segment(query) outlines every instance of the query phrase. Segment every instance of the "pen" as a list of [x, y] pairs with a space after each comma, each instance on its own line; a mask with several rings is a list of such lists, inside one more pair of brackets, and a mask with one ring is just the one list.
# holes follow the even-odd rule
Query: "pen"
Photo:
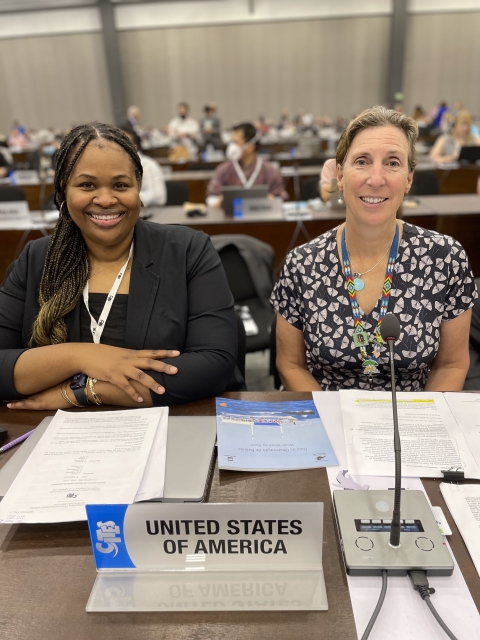
[[35, 430], [32, 430], [17, 438], [5, 445], [1, 447], [0, 448], [0, 453], [4, 452], [27, 439]]

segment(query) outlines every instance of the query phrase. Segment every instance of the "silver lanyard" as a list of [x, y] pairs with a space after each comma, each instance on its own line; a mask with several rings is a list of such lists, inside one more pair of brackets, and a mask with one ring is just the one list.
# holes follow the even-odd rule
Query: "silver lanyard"
[[90, 327], [94, 343], [99, 344], [105, 325], [119, 287], [123, 279], [129, 261], [133, 254], [134, 244], [132, 242], [127, 260], [119, 272], [115, 280], [109, 293], [98, 322], [95, 319], [90, 312], [89, 307], [89, 290], [88, 279], [83, 291], [83, 299], [87, 310], [91, 319]]
[[233, 165], [238, 177], [242, 183], [243, 187], [250, 189], [253, 185], [259, 174], [263, 164], [261, 158], [257, 158], [256, 167], [247, 182], [247, 180], [243, 171], [243, 170], [237, 161], [233, 161]]

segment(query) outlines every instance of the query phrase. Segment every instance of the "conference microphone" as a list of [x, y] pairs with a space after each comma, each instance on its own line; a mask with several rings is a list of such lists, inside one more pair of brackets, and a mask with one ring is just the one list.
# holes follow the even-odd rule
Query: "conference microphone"
[[399, 433], [396, 392], [396, 383], [395, 374], [393, 345], [398, 340], [401, 331], [399, 322], [397, 318], [394, 314], [390, 313], [385, 315], [380, 326], [380, 333], [383, 340], [388, 344], [390, 364], [390, 375], [392, 390], [392, 401], [394, 433], [395, 473], [395, 490], [393, 514], [390, 532], [390, 545], [395, 548], [400, 547], [400, 538], [401, 528], [400, 519], [401, 497], [401, 445]]
[[[419, 490], [401, 491], [401, 447], [399, 435], [393, 347], [401, 332], [399, 321], [394, 314], [386, 314], [380, 326], [380, 333], [389, 350], [394, 432], [395, 473], [395, 490], [334, 490], [333, 495], [334, 508], [342, 552], [347, 574], [360, 576], [381, 575], [387, 572], [393, 575], [404, 575], [411, 570], [425, 570], [428, 575], [449, 576], [453, 571], [453, 561], [443, 539], [424, 492]], [[373, 392], [365, 392], [366, 399]], [[399, 511], [402, 502], [402, 519]], [[402, 545], [400, 545], [400, 534], [402, 534]]]

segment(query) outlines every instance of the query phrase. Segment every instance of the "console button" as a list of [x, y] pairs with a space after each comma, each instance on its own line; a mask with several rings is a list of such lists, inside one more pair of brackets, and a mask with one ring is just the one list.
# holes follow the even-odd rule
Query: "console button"
[[434, 543], [428, 538], [423, 536], [418, 538], [415, 541], [416, 546], [421, 550], [425, 551], [429, 551], [433, 550], [434, 546]]
[[373, 549], [374, 545], [373, 541], [369, 538], [365, 536], [361, 536], [356, 539], [355, 543], [357, 547], [358, 548], [363, 551], [369, 551]]

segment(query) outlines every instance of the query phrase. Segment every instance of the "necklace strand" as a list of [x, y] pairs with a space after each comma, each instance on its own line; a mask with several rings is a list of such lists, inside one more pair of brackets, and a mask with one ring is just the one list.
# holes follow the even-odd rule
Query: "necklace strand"
[[117, 264], [121, 261], [124, 260], [124, 257], [122, 257], [115, 262], [101, 270], [95, 273], [91, 273], [90, 276], [90, 278], [95, 276], [112, 267]]
[[377, 267], [387, 254], [390, 248], [391, 247], [388, 247], [385, 252], [379, 260], [373, 267], [366, 271], [361, 273], [354, 270], [353, 265], [352, 266], [353, 274], [355, 277], [359, 277], [369, 273], [370, 272]]

